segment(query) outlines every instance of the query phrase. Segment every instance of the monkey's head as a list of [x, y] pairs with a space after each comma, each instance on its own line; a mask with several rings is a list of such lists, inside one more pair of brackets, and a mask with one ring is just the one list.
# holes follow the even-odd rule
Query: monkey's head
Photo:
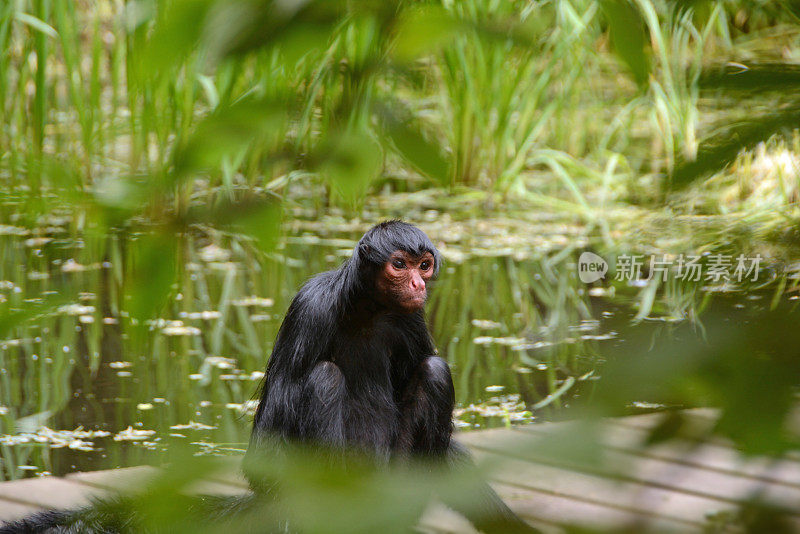
[[423, 309], [427, 296], [427, 284], [437, 276], [442, 262], [441, 255], [424, 232], [412, 225], [401, 221], [394, 220], [380, 223], [366, 232], [359, 242], [356, 252], [361, 267], [366, 273], [366, 286], [375, 292], [377, 301], [391, 310], [406, 313], [412, 313]]

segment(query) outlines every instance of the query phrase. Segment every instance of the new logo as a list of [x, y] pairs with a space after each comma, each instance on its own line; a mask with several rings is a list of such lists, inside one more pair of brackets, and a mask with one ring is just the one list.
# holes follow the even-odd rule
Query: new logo
[[578, 274], [581, 281], [585, 283], [591, 283], [602, 279], [608, 271], [608, 263], [601, 257], [591, 252], [586, 251], [581, 254], [578, 261]]

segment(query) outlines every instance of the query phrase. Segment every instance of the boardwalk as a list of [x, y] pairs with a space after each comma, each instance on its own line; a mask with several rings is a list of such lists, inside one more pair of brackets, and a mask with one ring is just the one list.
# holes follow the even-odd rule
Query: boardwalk
[[[585, 428], [571, 428], [579, 423], [556, 423], [465, 433], [458, 438], [468, 445], [479, 461], [493, 463], [503, 459], [493, 471], [493, 486], [519, 514], [547, 531], [559, 531], [561, 526], [582, 526], [595, 528], [690, 532], [700, 532], [712, 522], [718, 524], [734, 516], [742, 503], [757, 496], [785, 508], [786, 520], [800, 529], [800, 453], [778, 460], [766, 458], [745, 458], [727, 443], [720, 441], [699, 443], [689, 440], [672, 440], [662, 445], [643, 447], [642, 442], [665, 415], [650, 415], [604, 420], [597, 426], [600, 446], [590, 439], [576, 441], [570, 431], [588, 432]], [[88, 497], [142, 484], [157, 471], [154, 467], [136, 467], [124, 469], [0, 483], [0, 519], [10, 519], [47, 507], [69, 507], [87, 502]], [[245, 491], [246, 483], [236, 476], [232, 467], [231, 477], [202, 481], [192, 490], [205, 493], [234, 494]], [[457, 531], [458, 520], [440, 510], [431, 513], [422, 521], [427, 531]], [[700, 426], [713, 423], [713, 411], [697, 410], [688, 414], [688, 420]], [[548, 442], [565, 454], [548, 454]]]

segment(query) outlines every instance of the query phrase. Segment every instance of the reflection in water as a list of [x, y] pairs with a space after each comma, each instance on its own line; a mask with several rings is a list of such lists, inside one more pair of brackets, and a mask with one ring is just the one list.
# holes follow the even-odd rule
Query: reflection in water
[[[0, 297], [11, 310], [24, 304], [43, 304], [42, 313], [24, 322], [4, 324], [0, 346], [0, 400], [2, 423], [2, 478], [15, 478], [46, 470], [55, 474], [163, 461], [171, 451], [186, 446], [203, 453], [222, 454], [245, 449], [249, 431], [249, 411], [273, 341], [288, 303], [305, 279], [318, 272], [336, 267], [349, 252], [360, 232], [327, 238], [312, 236], [289, 239], [279, 253], [264, 255], [245, 242], [219, 237], [185, 236], [179, 247], [185, 260], [161, 319], [138, 325], [127, 316], [124, 297], [131, 260], [126, 237], [73, 240], [56, 227], [49, 238], [4, 235], [0, 240], [2, 283]], [[452, 255], [434, 286], [427, 314], [439, 351], [452, 365], [459, 406], [457, 416], [460, 427], [482, 427], [563, 416], [568, 405], [591, 399], [605, 359], [626, 351], [628, 337], [651, 339], [651, 346], [667, 339], [702, 336], [701, 310], [710, 305], [731, 317], [754, 316], [769, 303], [740, 294], [712, 298], [698, 286], [668, 282], [645, 320], [634, 326], [641, 289], [621, 285], [590, 288], [578, 280], [574, 264], [579, 252], [546, 257], [513, 259], [507, 251], [497, 255]], [[81, 429], [98, 433], [52, 434], [41, 427], [64, 430]]]

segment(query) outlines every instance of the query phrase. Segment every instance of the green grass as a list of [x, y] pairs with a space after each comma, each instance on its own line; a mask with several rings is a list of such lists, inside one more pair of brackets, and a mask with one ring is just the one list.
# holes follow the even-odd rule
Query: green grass
[[[644, 84], [638, 91], [623, 62], [608, 53], [622, 44], [608, 42], [608, 16], [598, 2], [583, 0], [536, 4], [479, 0], [443, 4], [443, 12], [430, 12], [452, 22], [423, 39], [425, 17], [405, 19], [388, 10], [356, 5], [348, 12], [313, 4], [294, 19], [273, 21], [276, 37], [264, 36], [248, 25], [247, 8], [233, 3], [219, 10], [211, 0], [127, 3], [105, 0], [88, 9], [81, 4], [35, 0], [6, 3], [0, 12], [0, 43], [6, 52], [0, 62], [1, 170], [11, 184], [28, 184], [37, 192], [40, 178], [48, 188], [77, 188], [85, 194], [98, 180], [129, 180], [144, 175], [158, 178], [181, 167], [181, 150], [204, 142], [197, 136], [211, 136], [225, 145], [201, 161], [189, 161], [184, 185], [172, 191], [179, 206], [191, 202], [193, 183], [233, 196], [235, 188], [261, 186], [282, 194], [297, 180], [310, 187], [341, 188], [323, 162], [337, 154], [329, 141], [347, 135], [378, 137], [385, 135], [372, 118], [383, 106], [400, 104], [412, 113], [403, 119], [421, 135], [415, 142], [432, 144], [448, 163], [442, 183], [520, 194], [541, 191], [538, 175], [544, 151], [564, 151], [586, 170], [606, 168], [610, 157], [623, 156], [629, 169], [619, 169], [611, 178], [623, 184], [641, 174], [673, 169], [676, 157], [694, 157], [701, 134], [698, 81], [700, 69], [737, 56], [737, 38], [748, 47], [758, 26], [741, 36], [723, 2], [696, 11], [647, 0], [631, 4], [648, 38], [637, 52], [649, 61]], [[237, 140], [221, 139], [201, 127], [205, 117], [230, 114], [231, 107], [249, 99], [280, 103], [281, 109], [265, 132]], [[392, 154], [399, 144], [387, 143], [381, 155], [405, 167], [403, 175], [427, 169], [407, 151]], [[229, 127], [250, 130], [259, 116], [236, 116]], [[415, 52], [399, 61], [392, 51], [400, 45]], [[367, 165], [362, 180], [368, 183], [380, 177]], [[299, 177], [291, 173], [298, 169], [311, 171]], [[592, 188], [592, 183], [579, 182], [577, 188]], [[650, 123], [631, 123], [646, 115]], [[53, 177], [52, 165], [64, 170]], [[358, 187], [357, 198], [369, 189]]]

